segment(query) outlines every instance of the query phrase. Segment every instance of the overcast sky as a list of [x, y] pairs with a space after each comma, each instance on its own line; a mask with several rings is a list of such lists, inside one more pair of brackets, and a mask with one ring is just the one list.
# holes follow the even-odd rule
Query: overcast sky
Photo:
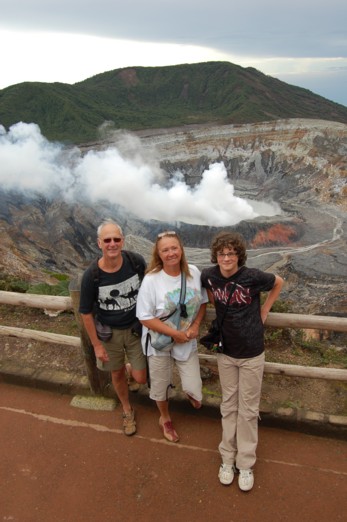
[[26, 81], [75, 83], [102, 72], [128, 66], [155, 66], [223, 60], [246, 67], [250, 66], [293, 85], [304, 87], [331, 100], [347, 106], [347, 0], [250, 0], [246, 2], [231, 0], [127, 0], [0, 0], [0, 41], [1, 51], [0, 88]]

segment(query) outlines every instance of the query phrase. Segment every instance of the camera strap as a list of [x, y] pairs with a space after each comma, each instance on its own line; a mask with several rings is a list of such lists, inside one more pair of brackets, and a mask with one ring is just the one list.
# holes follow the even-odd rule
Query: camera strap
[[217, 322], [219, 327], [221, 338], [222, 336], [222, 326], [228, 309], [231, 298], [236, 288], [236, 283], [234, 282], [233, 281], [231, 290], [230, 291], [225, 307], [222, 317], [220, 321], [219, 322], [217, 318]]

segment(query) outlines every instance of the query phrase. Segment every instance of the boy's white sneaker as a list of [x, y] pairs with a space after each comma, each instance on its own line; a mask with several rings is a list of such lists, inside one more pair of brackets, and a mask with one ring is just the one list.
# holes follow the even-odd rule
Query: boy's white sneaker
[[234, 467], [235, 466], [223, 463], [220, 466], [219, 470], [218, 477], [220, 481], [223, 485], [229, 485], [233, 482], [234, 476]]
[[243, 491], [248, 491], [252, 489], [254, 484], [254, 478], [253, 471], [250, 469], [246, 469], [244, 470], [240, 469], [239, 472], [238, 484], [240, 489]]

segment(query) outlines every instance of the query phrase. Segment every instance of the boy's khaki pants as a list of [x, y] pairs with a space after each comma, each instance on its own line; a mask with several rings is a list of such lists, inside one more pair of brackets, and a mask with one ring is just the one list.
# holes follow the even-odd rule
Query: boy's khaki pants
[[256, 451], [258, 440], [258, 425], [259, 407], [263, 374], [264, 370], [265, 356], [264, 352], [258, 356], [247, 359], [236, 359], [223, 354], [218, 354], [217, 359], [222, 392], [222, 403], [220, 408], [222, 417], [222, 439], [219, 448], [223, 463], [234, 465], [239, 469], [251, 469], [256, 461]]

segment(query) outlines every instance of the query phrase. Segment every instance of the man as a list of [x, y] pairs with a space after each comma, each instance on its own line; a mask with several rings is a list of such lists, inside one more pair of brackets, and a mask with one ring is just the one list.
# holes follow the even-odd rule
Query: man
[[[94, 349], [97, 362], [97, 367], [101, 370], [111, 372], [113, 386], [122, 405], [123, 411], [123, 425], [124, 433], [129, 436], [136, 433], [136, 424], [134, 411], [130, 405], [127, 378], [127, 373], [139, 384], [146, 384], [146, 360], [142, 351], [140, 337], [134, 334], [132, 330], [136, 320], [136, 303], [138, 292], [146, 266], [144, 259], [138, 254], [122, 250], [124, 243], [124, 237], [120, 226], [108, 218], [99, 225], [97, 232], [98, 245], [102, 252], [102, 257], [85, 271], [82, 279], [80, 304], [79, 311], [82, 315], [84, 325]], [[95, 323], [95, 318], [104, 325], [111, 327], [110, 339], [106, 341], [101, 341], [98, 336]], [[125, 354], [129, 362], [125, 365]]]

